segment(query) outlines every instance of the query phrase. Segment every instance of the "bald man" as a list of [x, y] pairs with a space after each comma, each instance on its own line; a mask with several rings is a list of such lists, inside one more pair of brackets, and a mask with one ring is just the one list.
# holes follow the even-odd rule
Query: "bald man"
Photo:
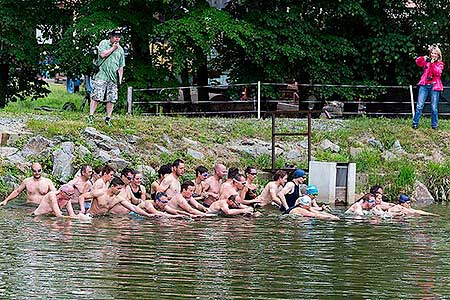
[[52, 191], [56, 191], [54, 185], [51, 180], [46, 178], [42, 177], [42, 166], [38, 163], [33, 163], [31, 167], [32, 176], [23, 180], [21, 184], [6, 198], [1, 202], [0, 201], [0, 206], [4, 206], [11, 200], [15, 199], [21, 194], [23, 190], [27, 191], [26, 203], [30, 203], [35, 205], [39, 205], [43, 197], [47, 194]]
[[71, 185], [65, 184], [57, 191], [52, 191], [46, 194], [42, 199], [39, 205], [34, 211], [32, 215], [34, 216], [47, 215], [53, 215], [57, 217], [65, 217], [62, 213], [62, 209], [66, 208], [68, 213], [68, 217], [73, 218], [79, 218], [81, 219], [90, 217], [80, 214], [81, 215], [76, 215], [73, 210], [71, 202], [71, 198], [75, 196], [75, 188]]

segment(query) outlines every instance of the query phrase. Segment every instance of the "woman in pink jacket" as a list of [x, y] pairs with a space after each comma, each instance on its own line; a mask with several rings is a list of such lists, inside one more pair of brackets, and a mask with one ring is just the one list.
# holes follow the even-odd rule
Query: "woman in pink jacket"
[[423, 69], [423, 73], [418, 84], [419, 88], [418, 97], [412, 128], [417, 130], [424, 105], [429, 94], [431, 101], [431, 109], [432, 113], [431, 118], [431, 129], [437, 129], [438, 123], [438, 105], [440, 93], [443, 89], [441, 78], [442, 71], [444, 67], [444, 63], [442, 61], [442, 55], [440, 49], [434, 45], [429, 48], [430, 56], [421, 56], [416, 59], [416, 64]]

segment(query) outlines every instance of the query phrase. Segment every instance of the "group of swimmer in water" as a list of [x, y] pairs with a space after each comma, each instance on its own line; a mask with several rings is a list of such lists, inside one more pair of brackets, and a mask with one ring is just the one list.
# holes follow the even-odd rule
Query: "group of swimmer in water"
[[[142, 183], [143, 174], [127, 167], [116, 175], [116, 171], [108, 165], [94, 170], [90, 165], [83, 165], [77, 175], [57, 190], [51, 180], [42, 176], [42, 167], [38, 162], [31, 165], [32, 176], [24, 180], [10, 195], [0, 202], [0, 207], [5, 205], [26, 190], [26, 202], [36, 206], [32, 216], [48, 215], [81, 219], [89, 219], [96, 216], [111, 214], [116, 215], [135, 214], [150, 218], [155, 217], [180, 218], [225, 215], [235, 215], [258, 216], [261, 212], [256, 212], [255, 208], [272, 204], [279, 207], [283, 214], [297, 215], [328, 220], [339, 220], [339, 217], [330, 213], [330, 206], [320, 205], [315, 201], [319, 193], [317, 186], [304, 184], [307, 178], [305, 170], [297, 169], [292, 174], [292, 180], [288, 182], [288, 173], [283, 170], [276, 171], [272, 180], [265, 186], [260, 195], [257, 195], [257, 186], [255, 182], [257, 171], [255, 167], [247, 167], [242, 175], [236, 167], [228, 169], [221, 163], [215, 164], [212, 176], [206, 167], [198, 166], [195, 170], [196, 177], [193, 181], [187, 180], [181, 183], [180, 178], [185, 172], [185, 165], [183, 159], [177, 159], [171, 164], [161, 166], [158, 171], [158, 179], [152, 182], [149, 194]], [[416, 215], [438, 216], [431, 213], [410, 208], [410, 198], [402, 193], [399, 197], [397, 205], [383, 200], [383, 189], [376, 185], [370, 192], [353, 204], [346, 212], [361, 216], [370, 213], [374, 215], [394, 217]], [[74, 207], [79, 209], [79, 214], [75, 213]], [[64, 208], [67, 213], [63, 214]]]

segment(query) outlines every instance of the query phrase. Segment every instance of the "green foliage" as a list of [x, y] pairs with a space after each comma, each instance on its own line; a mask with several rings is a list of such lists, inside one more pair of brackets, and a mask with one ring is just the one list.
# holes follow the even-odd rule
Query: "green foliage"
[[422, 176], [423, 183], [428, 187], [430, 191], [437, 199], [441, 199], [445, 201], [450, 201], [450, 163], [448, 162], [442, 164], [434, 162], [430, 162], [426, 167], [428, 171], [426, 176]]
[[355, 161], [357, 169], [357, 172], [366, 172], [370, 170], [377, 170], [381, 167], [382, 162], [379, 150], [368, 149], [362, 151], [361, 154], [356, 157]]
[[[4, 105], [6, 87], [12, 100], [30, 96], [34, 99], [48, 92], [45, 82], [36, 79], [36, 73], [45, 68], [53, 73], [61, 72], [69, 76], [90, 73], [96, 47], [109, 30], [120, 27], [124, 30], [122, 45], [131, 44], [131, 51], [126, 60], [125, 79], [128, 85], [139, 88], [186, 85], [191, 83], [206, 84], [209, 75], [227, 72], [231, 82], [283, 82], [295, 79], [301, 83], [404, 85], [416, 81], [420, 70], [413, 62], [414, 57], [426, 53], [426, 46], [433, 43], [440, 44], [444, 54], [448, 52], [450, 43], [447, 31], [449, 23], [449, 8], [447, 0], [424, 0], [416, 3], [414, 8], [407, 6], [404, 1], [357, 0], [339, 1], [312, 1], [246, 0], [229, 2], [227, 9], [219, 10], [209, 6], [206, 1], [128, 0], [78, 0], [61, 3], [55, 0], [34, 1], [32, 5], [26, 1], [0, 0], [0, 107]], [[372, 98], [383, 90], [336, 89], [331, 87], [318, 90], [311, 88], [305, 94], [314, 94], [319, 98]], [[137, 97], [144, 101], [171, 99], [177, 95], [142, 94]], [[38, 44], [35, 35], [35, 28], [41, 29], [45, 38], [52, 38], [54, 44]], [[46, 67], [38, 64], [48, 55], [54, 56], [56, 64]], [[267, 90], [266, 98], [277, 98], [276, 91]], [[122, 100], [126, 92], [125, 85], [120, 91]], [[124, 108], [124, 102], [119, 102], [117, 108]], [[444, 73], [444, 80], [449, 80], [448, 73]]]
[[317, 150], [314, 155], [315, 159], [315, 160], [319, 161], [332, 162], [348, 162], [349, 160], [348, 156], [346, 154], [342, 153], [336, 153], [329, 151]]

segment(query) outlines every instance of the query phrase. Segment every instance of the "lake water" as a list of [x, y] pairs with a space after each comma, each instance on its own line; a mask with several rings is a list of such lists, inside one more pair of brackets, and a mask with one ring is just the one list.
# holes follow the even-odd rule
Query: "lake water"
[[[358, 219], [346, 218], [338, 222], [331, 222], [298, 218], [281, 218], [275, 210], [266, 210], [261, 218], [214, 218], [191, 221], [185, 220], [147, 220], [125, 217], [103, 217], [87, 222], [30, 217], [31, 207], [9, 207], [0, 210], [0, 299], [246, 299], [450, 299], [450, 207], [435, 205], [425, 209], [440, 214], [440, 218], [419, 218], [398, 220]], [[342, 215], [343, 210], [336, 210], [337, 215]]]

